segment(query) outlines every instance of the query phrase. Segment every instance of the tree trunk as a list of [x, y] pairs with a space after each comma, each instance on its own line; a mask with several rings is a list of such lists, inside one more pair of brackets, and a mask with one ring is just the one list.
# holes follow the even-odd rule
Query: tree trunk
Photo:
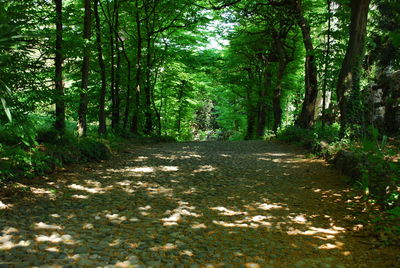
[[[251, 83], [246, 89], [246, 101], [247, 103], [246, 107], [247, 111], [247, 127], [245, 140], [249, 140], [254, 138], [255, 122], [254, 107], [252, 99], [252, 95], [253, 87]], [[250, 67], [247, 70], [249, 79], [250, 81], [254, 81], [254, 75]]]
[[330, 60], [330, 53], [331, 25], [331, 19], [332, 15], [331, 8], [331, 0], [327, 0], [328, 12], [328, 22], [327, 39], [327, 43], [325, 53], [325, 59], [324, 76], [323, 88], [322, 86], [323, 93], [322, 114], [322, 124], [323, 128], [325, 126], [326, 118], [326, 97], [328, 81], [329, 64]]
[[276, 50], [278, 58], [278, 70], [276, 86], [273, 93], [273, 103], [274, 119], [274, 123], [272, 129], [274, 133], [278, 133], [277, 132], [278, 129], [281, 124], [282, 118], [282, 109], [281, 104], [282, 86], [283, 78], [285, 71], [285, 70], [289, 61], [286, 56], [285, 53], [283, 45], [280, 36], [275, 36], [275, 42]]
[[[158, 109], [155, 102], [154, 91], [154, 87], [151, 91], [151, 98], [153, 109], [155, 113], [157, 120], [157, 135], [161, 137], [162, 129], [161, 117], [162, 105], [163, 104], [162, 100], [164, 96], [163, 95], [163, 91], [161, 86], [161, 93], [160, 95], [161, 103]], [[155, 76], [155, 78], [153, 84], [154, 86], [157, 82], [157, 78], [158, 78], [159, 71], [156, 71]]]
[[284, 60], [279, 62], [279, 66], [277, 78], [277, 83], [274, 91], [273, 102], [274, 120], [274, 124], [272, 129], [274, 133], [277, 133], [277, 131], [280, 125], [281, 125], [282, 117], [281, 94], [282, 96], [282, 83], [284, 72], [286, 68], [286, 63]]
[[184, 91], [186, 85], [186, 81], [183, 80], [178, 94], [178, 101], [179, 105], [178, 110], [177, 127], [178, 135], [180, 135], [181, 129], [181, 122], [183, 109], [183, 105]]
[[135, 1], [136, 12], [136, 16], [137, 38], [137, 51], [136, 74], [135, 97], [135, 105], [132, 117], [131, 124], [131, 132], [135, 134], [138, 134], [138, 125], [140, 104], [141, 78], [141, 74], [142, 70], [141, 66], [142, 48], [142, 44], [141, 25], [139, 5], [138, 0]]
[[[124, 131], [127, 127], [129, 118], [131, 101], [130, 95], [131, 93], [131, 61], [126, 56], [127, 64], [127, 88], [125, 106], [124, 117], [123, 126]], [[124, 51], [126, 50], [123, 47]], [[126, 55], [126, 52], [123, 53]]]
[[95, 0], [94, 5], [94, 14], [96, 22], [96, 36], [98, 55], [98, 60], [100, 69], [101, 81], [101, 87], [99, 97], [99, 124], [98, 133], [103, 136], [106, 132], [106, 121], [105, 106], [106, 86], [107, 88], [106, 81], [106, 70], [104, 61], [103, 56], [102, 42], [101, 35], [101, 24], [99, 15], [98, 10], [99, 0]]
[[83, 56], [82, 73], [82, 80], [80, 98], [80, 102], [78, 114], [78, 136], [85, 136], [87, 131], [87, 114], [88, 96], [87, 94], [89, 78], [89, 70], [90, 48], [89, 43], [91, 35], [91, 0], [85, 0], [84, 3], [85, 12], [84, 19], [84, 28], [83, 32], [84, 44]]
[[146, 55], [146, 75], [144, 88], [145, 100], [145, 108], [144, 106], [145, 114], [145, 134], [150, 134], [152, 130], [153, 126], [152, 120], [151, 105], [151, 51], [151, 37], [150, 33], [147, 33], [147, 46], [146, 50], [147, 54]]
[[304, 16], [303, 10], [301, 4], [301, 0], [294, 0], [295, 4], [295, 9], [297, 21], [302, 33], [303, 41], [305, 48], [306, 52], [305, 69], [305, 96], [303, 101], [302, 110], [300, 115], [295, 124], [304, 128], [308, 128], [312, 126], [314, 122], [315, 109], [316, 101], [318, 93], [317, 72], [315, 60], [315, 51], [312, 42], [311, 36], [310, 27], [308, 22]]
[[340, 111], [341, 134], [343, 137], [346, 125], [346, 113], [345, 109], [346, 105], [345, 94], [351, 90], [358, 90], [361, 65], [363, 58], [366, 33], [367, 22], [370, 0], [352, 0], [350, 5], [351, 7], [351, 12], [350, 33], [348, 45], [346, 52], [338, 78], [336, 90]]
[[115, 36], [114, 31], [114, 20], [115, 4], [113, 8], [114, 9], [111, 13], [109, 4], [110, 5], [108, 1], [107, 2], [108, 24], [109, 30], [109, 34], [110, 56], [110, 84], [111, 106], [111, 126], [114, 130], [117, 127], [115, 115], [116, 105], [115, 84], [115, 65], [114, 36]]
[[112, 117], [114, 128], [116, 128], [119, 126], [120, 116], [120, 95], [119, 97], [120, 89], [120, 80], [121, 58], [121, 54], [119, 44], [119, 1], [115, 0], [114, 4], [115, 20], [114, 33], [117, 62], [115, 75], [114, 94], [114, 102], [113, 113]]
[[56, 10], [56, 31], [55, 54], [55, 97], [56, 95], [55, 102], [56, 106], [55, 121], [55, 128], [61, 135], [65, 133], [65, 107], [64, 96], [63, 77], [62, 72], [63, 56], [62, 41], [63, 39], [62, 34], [63, 30], [62, 19], [62, 0], [55, 0]]
[[263, 83], [263, 84], [259, 93], [258, 110], [256, 133], [257, 137], [259, 138], [264, 136], [267, 120], [266, 122], [267, 110], [267, 106], [266, 102], [267, 92], [271, 87], [272, 79], [272, 75], [268, 62], [265, 62], [264, 78]]

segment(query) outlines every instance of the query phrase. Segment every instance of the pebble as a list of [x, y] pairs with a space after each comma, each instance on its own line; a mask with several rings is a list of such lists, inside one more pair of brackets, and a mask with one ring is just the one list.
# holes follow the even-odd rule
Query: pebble
[[[304, 203], [297, 194], [296, 177], [285, 177], [273, 167], [281, 166], [288, 156], [273, 156], [282, 149], [276, 144], [273, 151], [265, 141], [247, 142], [231, 143], [227, 146], [208, 143], [150, 145], [146, 148], [138, 146], [124, 163], [111, 162], [90, 172], [83, 172], [65, 179], [68, 185], [74, 184], [91, 189], [96, 187], [103, 188], [104, 193], [94, 194], [86, 191], [67, 189], [69, 195], [62, 194], [52, 201], [34, 202], [4, 212], [5, 217], [0, 217], [1, 226], [8, 226], [13, 238], [8, 240], [5, 233], [0, 233], [0, 247], [4, 243], [32, 242], [27, 246], [16, 246], [9, 250], [0, 251], [0, 268], [11, 266], [1, 262], [21, 260], [21, 266], [50, 267], [76, 268], [101, 266], [107, 268], [122, 266], [139, 268], [160, 267], [189, 268], [212, 267], [299, 267], [344, 268], [335, 258], [331, 258], [327, 251], [316, 248], [296, 248], [292, 245], [304, 240], [303, 236], [288, 236], [286, 230], [298, 228], [305, 232], [309, 227], [322, 228], [317, 218], [301, 227], [287, 220], [289, 213], [307, 213], [307, 202], [317, 202], [321, 207], [333, 205], [324, 203], [316, 192]], [[301, 168], [308, 163], [299, 162], [292, 164], [297, 168], [285, 167], [288, 173], [296, 171], [301, 179]], [[35, 224], [40, 222], [58, 229], [56, 234], [53, 229], [35, 229]], [[177, 167], [177, 172], [162, 172], [164, 166]], [[346, 243], [347, 234], [341, 233], [335, 238]], [[133, 170], [147, 167], [155, 170], [151, 172], [137, 172]], [[161, 220], [177, 214], [176, 222]], [[88, 196], [85, 200], [72, 198], [75, 194]], [[316, 243], [316, 236], [309, 236], [307, 243]], [[280, 160], [276, 162], [259, 160], [264, 157]], [[269, 210], [259, 209], [274, 204], [278, 207]], [[330, 213], [327, 209], [315, 211], [316, 216], [319, 212]], [[47, 248], [56, 248], [59, 252], [48, 252]], [[345, 258], [353, 258], [356, 267], [356, 254]], [[53, 243], [51, 239], [61, 239], [60, 243]], [[139, 155], [147, 158], [137, 162]], [[297, 262], [299, 256], [308, 259]], [[274, 177], [275, 183], [266, 183]], [[286, 189], [293, 189], [289, 196]], [[356, 253], [357, 248], [348, 248]], [[220, 157], [221, 153], [230, 157]], [[59, 193], [65, 191], [60, 186]], [[132, 193], [121, 189], [130, 189]], [[36, 237], [42, 237], [38, 243]], [[282, 195], [288, 195], [285, 200]], [[263, 175], [270, 174], [271, 178]], [[206, 170], [214, 168], [212, 172]]]

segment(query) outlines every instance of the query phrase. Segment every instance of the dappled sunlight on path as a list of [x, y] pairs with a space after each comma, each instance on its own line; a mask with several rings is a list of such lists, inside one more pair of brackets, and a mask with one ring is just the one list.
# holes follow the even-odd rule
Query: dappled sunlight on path
[[357, 227], [346, 204], [348, 193], [339, 175], [320, 160], [305, 158], [298, 149], [278, 144], [259, 141], [241, 142], [169, 143], [144, 146], [132, 145], [126, 152], [107, 162], [70, 167], [67, 171], [58, 173], [43, 181], [29, 185], [35, 194], [19, 202], [3, 199], [0, 208], [0, 264], [12, 266], [39, 266], [44, 265], [72, 267], [118, 266], [124, 267], [206, 267], [293, 267], [394, 267], [397, 263], [398, 254], [395, 250], [373, 248], [353, 235]]

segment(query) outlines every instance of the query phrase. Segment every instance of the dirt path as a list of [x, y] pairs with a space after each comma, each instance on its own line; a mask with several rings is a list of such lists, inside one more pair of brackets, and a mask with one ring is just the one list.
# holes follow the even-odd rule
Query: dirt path
[[348, 192], [342, 178], [321, 160], [308, 159], [297, 149], [284, 145], [259, 141], [240, 142], [168, 143], [142, 146], [134, 145], [127, 148], [126, 152], [107, 162], [72, 167], [51, 176], [44, 183], [32, 184], [31, 188], [36, 194], [16, 203], [2, 197], [0, 219], [0, 267], [23, 267], [48, 265], [53, 267], [287, 267], [399, 267], [400, 259], [399, 252], [392, 248], [379, 249], [372, 246], [368, 237], [361, 237], [353, 230], [358, 227], [354, 223], [351, 203], [346, 203]]

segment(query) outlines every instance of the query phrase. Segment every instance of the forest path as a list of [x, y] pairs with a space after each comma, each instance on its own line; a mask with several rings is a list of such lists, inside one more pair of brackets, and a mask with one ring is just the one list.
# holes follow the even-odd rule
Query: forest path
[[395, 267], [399, 260], [398, 251], [389, 248], [381, 249], [373, 247], [368, 237], [360, 237], [354, 231], [353, 215], [357, 212], [357, 204], [346, 203], [348, 192], [342, 178], [322, 160], [306, 158], [298, 148], [272, 142], [258, 141], [166, 143], [146, 145], [132, 145], [110, 161], [72, 166], [47, 178], [34, 180], [30, 186], [35, 193], [16, 203], [2, 198], [0, 217], [0, 267], [22, 267], [48, 265], [54, 267], [263, 267]]

